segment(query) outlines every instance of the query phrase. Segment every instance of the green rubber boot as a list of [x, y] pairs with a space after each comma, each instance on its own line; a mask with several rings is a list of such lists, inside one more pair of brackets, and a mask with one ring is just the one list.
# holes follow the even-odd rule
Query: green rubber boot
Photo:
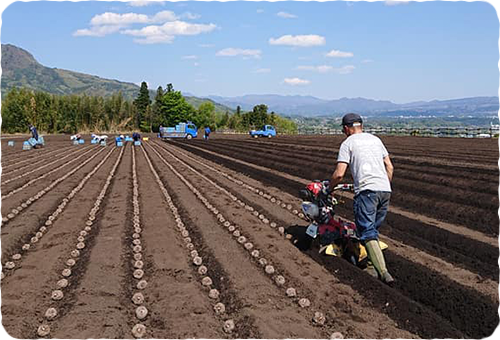
[[395, 281], [388, 271], [386, 267], [385, 260], [382, 251], [378, 242], [378, 240], [371, 240], [365, 243], [365, 247], [369, 258], [375, 268], [379, 274], [382, 281], [387, 284], [391, 284]]
[[378, 273], [377, 271], [371, 262], [372, 261], [368, 261], [368, 263], [365, 269], [363, 270], [371, 276], [375, 278], [378, 278]]

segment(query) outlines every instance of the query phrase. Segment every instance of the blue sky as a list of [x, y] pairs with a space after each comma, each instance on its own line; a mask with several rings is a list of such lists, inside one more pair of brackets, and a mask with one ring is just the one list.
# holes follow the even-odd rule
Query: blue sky
[[155, 2], [63, 2], [37, 1], [13, 3], [2, 12], [1, 42], [14, 44], [31, 52], [39, 62], [47, 66], [77, 71], [139, 84], [143, 79], [154, 89], [172, 82], [175, 89], [201, 96], [208, 95], [235, 96], [249, 94], [311, 95], [321, 98], [361, 97], [389, 100], [399, 103], [412, 101], [498, 95], [498, 43], [499, 21], [494, 7], [484, 2], [435, 2], [411, 3], [373, 2]]

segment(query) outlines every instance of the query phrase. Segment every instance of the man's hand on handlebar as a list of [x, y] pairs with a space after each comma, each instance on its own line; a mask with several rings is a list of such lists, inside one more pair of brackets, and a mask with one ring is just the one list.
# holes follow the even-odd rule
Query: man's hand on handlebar
[[345, 191], [353, 191], [354, 189], [354, 188], [353, 184], [349, 184], [345, 183], [343, 184], [339, 184], [334, 187], [332, 191], [340, 190]]

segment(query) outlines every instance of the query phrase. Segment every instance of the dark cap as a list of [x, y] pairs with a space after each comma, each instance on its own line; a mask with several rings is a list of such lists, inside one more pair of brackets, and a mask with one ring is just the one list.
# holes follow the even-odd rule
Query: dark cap
[[349, 113], [345, 115], [344, 115], [342, 120], [342, 124], [340, 125], [347, 125], [352, 126], [354, 122], [355, 123], [361, 123], [363, 122], [361, 116], [355, 113]]

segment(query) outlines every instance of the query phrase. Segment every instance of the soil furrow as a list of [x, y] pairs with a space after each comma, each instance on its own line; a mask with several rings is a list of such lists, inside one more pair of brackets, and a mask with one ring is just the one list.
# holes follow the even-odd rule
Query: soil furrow
[[[33, 157], [31, 157], [28, 159], [23, 159], [19, 160], [17, 156], [16, 158], [17, 158], [16, 162], [9, 162], [8, 160], [4, 160], [2, 156], [2, 169], [3, 171], [8, 170], [10, 171], [10, 169], [15, 167], [16, 168], [24, 167], [24, 164], [27, 163], [34, 164], [32, 163], [37, 162], [41, 159], [46, 159], [49, 155], [53, 155], [55, 153], [63, 153], [71, 148], [72, 147], [68, 147], [63, 149], [62, 148], [58, 148], [54, 150], [47, 151], [47, 152], [41, 155]], [[17, 151], [15, 154], [18, 155]]]
[[[101, 191], [104, 195], [100, 200], [99, 208], [101, 212], [97, 213], [85, 240], [85, 248], [81, 249], [75, 267], [75, 277], [70, 277], [71, 289], [65, 292], [63, 311], [58, 319], [51, 327], [51, 336], [55, 338], [130, 338], [131, 334], [127, 316], [128, 297], [122, 287], [122, 283], [125, 278], [125, 261], [122, 250], [122, 243], [125, 236], [125, 226], [128, 219], [131, 188], [130, 181], [131, 152], [130, 147], [125, 146], [120, 149], [120, 156], [115, 163], [116, 169], [107, 191]], [[80, 330], [76, 334], [75, 329]]]
[[[96, 330], [104, 330], [109, 320], [113, 320], [113, 317], [120, 313], [109, 313], [115, 308], [120, 310], [107, 299], [109, 292], [117, 293], [113, 288], [107, 290], [106, 286], [102, 292], [103, 285], [107, 286], [116, 273], [100, 265], [99, 261], [95, 261], [94, 250], [97, 244], [97, 252], [103, 248], [104, 237], [99, 237], [102, 229], [106, 229], [105, 222], [105, 215], [114, 211], [110, 209], [106, 209], [108, 204], [112, 204], [108, 188], [114, 186], [116, 170], [121, 163], [125, 148], [121, 148], [118, 156], [107, 176], [106, 180], [88, 214], [87, 222], [77, 224], [82, 229], [74, 234], [72, 242], [73, 250], [66, 252], [66, 261], [63, 254], [61, 264], [62, 273], [56, 276], [58, 289], [53, 290], [51, 294], [51, 301], [44, 304], [47, 309], [37, 330], [37, 335], [41, 337], [50, 335], [57, 338], [60, 331], [66, 338], [81, 338], [81, 333], [83, 329], [92, 334], [100, 334]], [[88, 302], [95, 308], [99, 299], [104, 300], [106, 305], [111, 304], [106, 314], [101, 314], [99, 318], [93, 319], [95, 312], [92, 308], [85, 310], [85, 306]], [[92, 323], [95, 327], [82, 328], [81, 323], [76, 322], [76, 327], [81, 330], [79, 334], [75, 334], [75, 322], [82, 314], [86, 315], [85, 320], [92, 318]], [[104, 260], [111, 254], [105, 245], [104, 255], [99, 258]], [[88, 286], [89, 280], [96, 285]], [[117, 334], [122, 335], [120, 330], [115, 330]], [[91, 288], [92, 286], [98, 291], [95, 293]], [[88, 335], [88, 337], [97, 337], [97, 335]], [[98, 212], [102, 207], [103, 213]], [[106, 276], [111, 272], [110, 278]], [[79, 235], [75, 241], [75, 235]], [[78, 313], [81, 309], [84, 313]], [[81, 289], [86, 287], [90, 290]], [[48, 313], [52, 310], [52, 315]]]
[[9, 191], [6, 190], [2, 190], [5, 192], [7, 191], [7, 193], [3, 195], [2, 195], [1, 199], [4, 200], [9, 197], [15, 194], [16, 194], [29, 186], [30, 188], [34, 186], [33, 184], [38, 181], [45, 178], [53, 173], [58, 171], [83, 157], [89, 153], [95, 151], [95, 150], [90, 149], [83, 153], [77, 157], [63, 164], [58, 166], [54, 169], [51, 170], [47, 172], [42, 175], [28, 181], [22, 185], [15, 188]]
[[165, 198], [170, 206], [175, 218], [177, 214], [176, 222], [187, 248], [191, 253], [193, 264], [200, 267], [192, 273], [199, 278], [203, 286], [207, 286], [210, 291], [208, 296], [217, 302], [213, 307], [213, 311], [224, 321], [224, 325], [228, 322], [234, 322], [234, 329], [228, 329], [224, 328], [227, 333], [233, 333], [236, 338], [253, 338], [262, 337], [256, 328], [254, 318], [250, 315], [242, 311], [243, 303], [237, 295], [231, 277], [227, 274], [222, 265], [214, 255], [213, 251], [204, 238], [201, 233], [195, 222], [191, 219], [190, 214], [181, 203], [182, 202], [167, 181], [157, 170], [154, 165], [150, 162], [148, 154], [143, 147], [143, 152], [151, 167], [151, 169], [163, 191]]
[[3, 186], [13, 181], [18, 180], [33, 173], [37, 172], [43, 169], [59, 162], [65, 159], [74, 155], [74, 153], [78, 153], [79, 151], [72, 150], [69, 154], [67, 154], [62, 157], [58, 158], [55, 160], [44, 164], [36, 168], [15, 177], [2, 181], [1, 185]]
[[[37, 161], [42, 158], [44, 158], [57, 152], [63, 152], [67, 149], [69, 149], [72, 147], [66, 147], [64, 148], [56, 147], [53, 151], [51, 147], [46, 147], [42, 149], [34, 149], [29, 151], [35, 151], [30, 153], [26, 151], [21, 155], [26, 156], [30, 155], [33, 156], [28, 158], [30, 159], [25, 159], [25, 156], [20, 159], [19, 154], [23, 151], [22, 148], [18, 150], [12, 152], [6, 153], [5, 149], [7, 148], [4, 144], [2, 147], [2, 167], [10, 168], [11, 167], [21, 166], [23, 164], [28, 162]], [[32, 154], [35, 153], [35, 155]]]
[[[196, 280], [198, 273], [194, 271], [190, 261], [186, 260], [185, 242], [176, 231], [176, 222], [172, 214], [168, 209], [166, 200], [153, 174], [150, 169], [142, 151], [137, 151], [138, 172], [140, 205], [142, 215], [144, 255], [148, 295], [151, 296], [148, 335], [155, 338], [194, 338], [202, 334], [207, 338], [223, 338], [225, 334], [221, 331], [220, 322], [214, 314], [212, 305]], [[194, 316], [197, 322], [192, 322]]]
[[7, 276], [2, 281], [2, 319], [3, 325], [8, 333], [17, 338], [30, 338], [37, 337], [36, 332], [38, 325], [38, 317], [44, 314], [47, 301], [50, 297], [53, 290], [57, 288], [57, 279], [54, 279], [54, 273], [63, 271], [61, 265], [68, 259], [70, 251], [75, 247], [72, 242], [76, 241], [76, 235], [81, 227], [84, 212], [92, 207], [92, 202], [87, 197], [95, 197], [102, 188], [106, 173], [113, 167], [112, 161], [107, 161], [97, 174], [73, 200], [69, 201], [66, 209], [50, 228], [53, 229], [38, 241], [35, 248], [23, 256], [23, 260], [14, 276]]
[[[14, 224], [10, 224], [6, 227], [2, 226], [1, 236], [2, 238], [2, 257], [9, 257], [9, 253], [26, 251], [31, 247], [25, 245], [37, 242], [41, 235], [32, 235], [37, 233], [36, 227], [44, 227], [48, 230], [53, 223], [64, 210], [74, 196], [97, 171], [111, 155], [114, 150], [114, 148], [104, 155], [103, 159], [96, 163], [87, 172], [79, 182], [74, 181], [79, 177], [74, 177], [66, 184], [75, 185], [69, 193], [63, 188], [60, 189], [61, 192], [51, 192], [52, 188], [50, 186], [45, 189], [26, 201], [25, 204], [30, 204], [29, 209], [23, 208], [23, 211], [27, 211], [27, 215], [23, 215], [21, 219]], [[35, 212], [35, 207], [31, 206], [31, 200], [40, 198], [45, 195], [44, 191], [51, 193], [45, 200], [41, 202], [44, 213]], [[38, 206], [36, 208], [39, 209], [42, 207]], [[37, 231], [43, 234], [45, 232]], [[52, 210], [52, 214], [48, 213]]]
[[[215, 255], [223, 264], [224, 268], [230, 268], [233, 273], [236, 271], [236, 276], [231, 276], [240, 293], [246, 296], [246, 303], [252, 307], [246, 305], [248, 311], [255, 318], [255, 322], [264, 338], [286, 337], [309, 337], [318, 338], [317, 334], [306, 319], [304, 319], [286, 296], [281, 297], [283, 293], [280, 293], [273, 284], [269, 285], [269, 279], [263, 276], [262, 272], [255, 269], [255, 265], [251, 263], [247, 264], [248, 260], [255, 261], [247, 252], [251, 252], [242, 244], [238, 245], [234, 238], [238, 237], [238, 241], [243, 236], [240, 234], [228, 234], [218, 226], [210, 228], [204, 225], [204, 229], [200, 228], [200, 232], [212, 243], [218, 243], [223, 242], [226, 249], [212, 248]], [[211, 207], [213, 214], [217, 213], [220, 224], [227, 222], [231, 227], [231, 222], [224, 219], [218, 210], [205, 201], [207, 208]], [[273, 304], [278, 304], [282, 316], [280, 321], [273, 315], [277, 313], [271, 308]], [[285, 321], [285, 315], [288, 320], [293, 320], [295, 326], [292, 328], [281, 323]], [[255, 290], [265, 293], [270, 299], [267, 303], [262, 294], [256, 294]], [[246, 286], [253, 286], [254, 290], [250, 291], [243, 288], [242, 284]], [[183, 177], [179, 177], [187, 186], [188, 182]], [[204, 208], [200, 208], [196, 210], [198, 214]], [[281, 333], [274, 333], [282, 328]], [[197, 191], [195, 191], [196, 195], [202, 195]], [[207, 200], [203, 196], [197, 198]], [[176, 176], [180, 175], [177, 171]], [[184, 200], [180, 196], [179, 199]], [[284, 336], [282, 332], [286, 332]], [[173, 168], [170, 169], [175, 172]], [[195, 190], [193, 186], [191, 189]]]

